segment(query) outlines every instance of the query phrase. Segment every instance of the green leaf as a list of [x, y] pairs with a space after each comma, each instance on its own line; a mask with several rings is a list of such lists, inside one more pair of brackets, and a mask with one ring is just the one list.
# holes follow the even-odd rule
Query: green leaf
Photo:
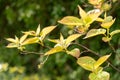
[[68, 44], [75, 40], [76, 39], [82, 35], [80, 34], [73, 34], [69, 36], [66, 40], [66, 44]]
[[77, 58], [80, 56], [80, 50], [77, 48], [74, 49], [70, 51], [67, 51], [67, 54], [69, 54], [74, 57]]
[[94, 69], [96, 69], [103, 63], [110, 57], [110, 55], [106, 55], [101, 57], [95, 62], [94, 67]]
[[89, 31], [88, 32], [86, 36], [85, 35], [84, 39], [92, 37], [97, 35], [104, 34], [106, 33], [106, 29], [101, 29], [103, 28], [99, 29], [92, 29]]
[[53, 48], [52, 49], [45, 53], [45, 55], [50, 55], [55, 53], [60, 52], [64, 49], [63, 48], [59, 46]]
[[120, 30], [115, 30], [111, 32], [110, 35], [111, 37], [116, 34], [119, 33], [120, 33]]
[[83, 24], [82, 20], [76, 17], [72, 16], [67, 16], [65, 17], [57, 22], [59, 22], [59, 23], [71, 26], [73, 26], [74, 29], [74, 25], [75, 26], [83, 25]]
[[96, 61], [92, 58], [88, 56], [86, 56], [78, 58], [77, 63], [82, 67], [87, 70], [92, 71], [94, 70], [94, 64]]
[[109, 80], [110, 76], [110, 74], [108, 72], [102, 71], [98, 73], [90, 73], [89, 78], [91, 80]]

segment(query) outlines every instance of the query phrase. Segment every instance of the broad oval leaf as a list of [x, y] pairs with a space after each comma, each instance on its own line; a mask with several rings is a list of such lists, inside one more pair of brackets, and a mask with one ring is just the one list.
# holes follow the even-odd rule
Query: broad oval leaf
[[90, 73], [89, 78], [91, 80], [109, 80], [110, 76], [110, 74], [109, 73], [105, 71], [102, 71], [98, 73]]
[[69, 44], [76, 39], [82, 35], [80, 34], [73, 34], [71, 35], [67, 38], [65, 43], [66, 45]]
[[77, 63], [82, 67], [87, 70], [92, 71], [94, 70], [94, 63], [96, 62], [93, 58], [88, 56], [86, 56], [78, 58]]
[[111, 32], [110, 35], [111, 37], [116, 34], [119, 33], [120, 33], [120, 30], [115, 30]]
[[84, 39], [92, 37], [97, 35], [104, 34], [106, 33], [106, 29], [101, 29], [103, 28], [99, 29], [92, 29], [89, 31], [88, 32], [86, 36], [85, 35]]
[[52, 49], [45, 53], [45, 55], [50, 55], [55, 53], [60, 52], [64, 49], [63, 48], [59, 46], [53, 48]]
[[76, 26], [83, 25], [83, 24], [82, 20], [76, 17], [72, 16], [67, 16], [58, 21], [59, 23], [67, 25], [73, 26], [73, 29], [75, 25]]
[[50, 26], [46, 27], [43, 29], [42, 30], [40, 34], [40, 35], [42, 38], [43, 40], [44, 38], [47, 34], [49, 34], [54, 28], [55, 30], [56, 26]]
[[29, 38], [24, 41], [21, 45], [26, 45], [36, 43], [40, 40], [39, 39], [38, 37], [32, 37], [34, 38]]
[[94, 69], [96, 69], [103, 63], [110, 57], [110, 55], [106, 55], [101, 57], [95, 62], [94, 67]]

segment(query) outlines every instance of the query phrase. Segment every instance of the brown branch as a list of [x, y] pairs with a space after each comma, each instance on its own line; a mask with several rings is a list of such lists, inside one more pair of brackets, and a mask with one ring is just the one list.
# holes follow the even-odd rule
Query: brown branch
[[[71, 43], [74, 44], [75, 44], [87, 50], [95, 55], [99, 57], [100, 57], [102, 56], [98, 53], [92, 50], [81, 44], [75, 43]], [[109, 60], [105, 61], [114, 69], [119, 72], [120, 72], [120, 69], [116, 68]]]

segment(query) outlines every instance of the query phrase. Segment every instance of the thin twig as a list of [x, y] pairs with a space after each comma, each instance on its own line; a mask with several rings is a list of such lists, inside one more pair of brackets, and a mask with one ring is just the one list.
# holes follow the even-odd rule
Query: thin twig
[[33, 52], [25, 51], [21, 51], [21, 54], [34, 54], [41, 55], [45, 55], [37, 52]]
[[[101, 55], [94, 51], [81, 44], [75, 43], [71, 43], [74, 44], [75, 44], [85, 49], [99, 57], [101, 57]], [[120, 69], [117, 68], [113, 65], [112, 64], [109, 60], [105, 61], [114, 69], [119, 72], [120, 72]]]

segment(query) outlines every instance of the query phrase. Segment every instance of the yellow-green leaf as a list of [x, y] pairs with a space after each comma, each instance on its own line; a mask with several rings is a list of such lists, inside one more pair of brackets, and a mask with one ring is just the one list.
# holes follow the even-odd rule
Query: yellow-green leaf
[[32, 37], [34, 38], [29, 38], [24, 41], [21, 45], [24, 45], [36, 43], [40, 40], [39, 39], [38, 37]]
[[66, 40], [65, 44], [69, 44], [70, 43], [82, 35], [80, 34], [73, 34], [69, 36]]
[[99, 29], [92, 29], [89, 31], [88, 32], [86, 36], [85, 35], [84, 39], [92, 37], [97, 35], [104, 34], [106, 33], [106, 29], [101, 29], [103, 28]]
[[39, 24], [37, 29], [36, 31], [36, 35], [37, 37], [40, 33], [40, 24]]
[[50, 41], [54, 43], [59, 43], [59, 40], [57, 39], [47, 39]]
[[54, 28], [55, 30], [56, 26], [50, 26], [46, 27], [43, 29], [42, 30], [40, 34], [40, 35], [42, 38], [43, 40], [44, 38], [47, 34], [49, 34]]
[[19, 46], [15, 43], [10, 43], [5, 47], [10, 48], [18, 47]]
[[64, 42], [64, 38], [62, 34], [60, 32], [60, 41], [63, 42]]
[[20, 43], [21, 43], [26, 39], [28, 35], [24, 34], [26, 35], [23, 35], [20, 39]]
[[96, 9], [92, 10], [87, 13], [89, 18], [91, 19], [88, 19], [92, 21], [88, 21], [90, 22], [86, 24], [91, 24], [92, 23], [96, 20], [98, 19], [98, 18], [102, 13], [103, 12], [99, 10], [101, 9]]
[[70, 51], [67, 51], [67, 54], [69, 54], [74, 57], [77, 58], [80, 56], [80, 50], [77, 48], [74, 49]]
[[104, 42], [108, 42], [113, 38], [109, 37], [102, 37], [102, 39]]
[[110, 57], [110, 55], [106, 55], [101, 57], [95, 62], [94, 67], [94, 69], [96, 69], [103, 63]]
[[120, 33], [120, 30], [115, 30], [111, 32], [110, 35], [111, 37], [116, 34], [119, 33]]
[[101, 27], [108, 29], [110, 28], [115, 21], [115, 19], [109, 22], [103, 22], [101, 25]]
[[110, 74], [108, 72], [102, 71], [98, 73], [90, 73], [89, 78], [91, 80], [109, 80], [110, 76]]
[[69, 16], [65, 17], [57, 22], [59, 22], [59, 23], [72, 26], [76, 26], [83, 25], [83, 24], [82, 20], [76, 17], [72, 16]]
[[87, 70], [92, 71], [94, 70], [94, 64], [96, 61], [92, 58], [88, 56], [86, 56], [78, 58], [77, 63], [82, 67]]
[[82, 19], [84, 19], [87, 15], [87, 14], [78, 4], [79, 14]]
[[99, 17], [95, 20], [99, 22], [103, 22], [105, 20]]
[[60, 52], [64, 49], [63, 48], [59, 46], [53, 48], [52, 49], [45, 53], [45, 55], [50, 55], [55, 53]]

